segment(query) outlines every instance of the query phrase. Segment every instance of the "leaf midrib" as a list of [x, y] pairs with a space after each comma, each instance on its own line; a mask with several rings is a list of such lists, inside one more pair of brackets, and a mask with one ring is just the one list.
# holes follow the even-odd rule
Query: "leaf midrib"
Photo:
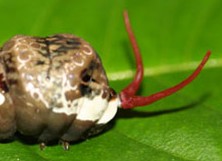
[[[148, 67], [144, 68], [144, 75], [145, 77], [150, 76], [160, 76], [166, 74], [171, 74], [181, 72], [191, 71], [195, 70], [198, 65], [199, 65], [200, 61], [190, 61], [192, 62], [188, 62], [179, 64], [171, 64], [159, 66], [153, 67]], [[107, 73], [108, 77], [110, 81], [118, 81], [132, 78], [134, 76], [135, 72], [136, 71], [130, 70], [125, 70], [123, 71], [113, 72]], [[222, 67], [222, 59], [214, 58], [216, 59], [211, 59], [209, 60], [204, 68], [205, 69], [215, 68]]]

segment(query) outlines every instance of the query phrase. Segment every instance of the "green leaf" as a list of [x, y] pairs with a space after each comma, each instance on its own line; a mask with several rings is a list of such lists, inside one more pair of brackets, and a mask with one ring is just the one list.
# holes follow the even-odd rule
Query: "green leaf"
[[180, 82], [193, 71], [208, 49], [212, 50], [212, 55], [205, 69], [195, 81], [179, 92], [165, 99], [159, 101], [147, 107], [142, 107], [132, 110], [120, 110], [117, 115], [113, 126], [110, 130], [96, 137], [72, 146], [69, 151], [64, 151], [59, 145], [49, 146], [42, 152], [37, 144], [26, 144], [19, 140], [0, 144], [0, 160], [15, 161], [13, 160], [24, 161], [34, 160], [45, 161], [81, 160], [88, 161], [95, 160], [99, 161], [120, 160], [137, 161], [141, 160], [162, 161], [174, 160], [179, 161], [195, 160], [207, 161], [211, 160], [216, 161], [222, 161], [222, 109], [221, 105], [222, 73], [221, 45], [222, 39], [222, 9], [222, 0], [182, 0], [178, 1], [172, 0], [141, 1], [131, 0], [126, 1], [122, 0], [107, 1], [99, 0], [90, 1], [52, 0], [44, 0], [32, 1], [24, 0], [16, 1], [0, 0], [1, 37], [0, 42], [2, 44], [14, 35], [21, 34], [41, 36], [45, 36], [57, 33], [72, 33], [82, 37], [89, 42], [98, 52], [102, 60], [113, 88], [119, 91], [131, 81], [135, 67], [131, 49], [123, 23], [122, 11], [127, 8], [142, 54], [145, 67], [145, 78], [138, 94], [147, 95], [164, 89]]

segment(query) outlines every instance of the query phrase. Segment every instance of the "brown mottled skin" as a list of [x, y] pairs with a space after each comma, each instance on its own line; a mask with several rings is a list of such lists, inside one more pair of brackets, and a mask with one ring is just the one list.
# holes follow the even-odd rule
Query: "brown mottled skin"
[[[69, 34], [58, 34], [46, 38], [26, 36], [19, 35], [14, 37], [4, 44], [0, 51], [0, 60], [1, 80], [1, 91], [7, 100], [0, 107], [0, 140], [12, 137], [17, 130], [22, 134], [37, 137], [40, 143], [46, 143], [53, 140], [58, 139], [66, 142], [79, 140], [84, 133], [85, 133], [95, 126], [95, 122], [88, 120], [82, 121], [75, 118], [76, 114], [67, 115], [64, 113], [56, 113], [51, 110], [55, 107], [60, 108], [62, 107], [61, 102], [57, 101], [61, 96], [64, 75], [72, 87], [77, 86], [75, 90], [71, 89], [65, 93], [66, 100], [74, 100], [83, 96], [90, 95], [92, 90], [97, 90], [97, 93], [104, 92], [103, 94], [105, 99], [112, 99], [107, 94], [113, 95], [113, 91], [108, 86], [108, 82], [100, 60], [95, 51], [91, 48], [89, 44], [80, 38]], [[26, 89], [29, 82], [42, 93], [48, 106], [43, 102], [37, 92], [32, 93]], [[47, 86], [45, 82], [51, 82]]]

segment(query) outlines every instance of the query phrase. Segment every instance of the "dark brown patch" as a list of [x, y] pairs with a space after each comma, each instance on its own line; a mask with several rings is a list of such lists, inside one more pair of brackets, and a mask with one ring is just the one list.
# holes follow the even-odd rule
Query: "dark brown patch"
[[78, 97], [75, 92], [74, 90], [69, 90], [71, 91], [67, 91], [65, 94], [66, 100], [68, 101], [72, 101], [76, 99], [77, 97], [78, 99]]
[[39, 97], [38, 93], [34, 93], [34, 98], [36, 99], [40, 98]]
[[89, 82], [91, 79], [91, 72], [92, 74], [91, 70], [85, 69], [81, 72], [81, 77], [84, 82]]
[[46, 52], [42, 52], [43, 57], [44, 56], [48, 55], [48, 50], [47, 52], [48, 49], [46, 45], [41, 45], [40, 49], [42, 50], [40, 51], [44, 51]]
[[110, 98], [109, 101], [116, 98], [117, 96], [117, 94], [114, 89], [110, 88], [109, 89]]
[[72, 124], [68, 130], [66, 132], [61, 138], [62, 140], [67, 141], [75, 141], [81, 139], [87, 131], [95, 125], [95, 122], [91, 121], [90, 121], [74, 120]]
[[38, 43], [32, 43], [31, 45], [32, 47], [37, 49], [41, 47], [42, 46]]
[[17, 69], [13, 66], [9, 65], [5, 65], [5, 71], [9, 74], [16, 73], [17, 71]]
[[110, 124], [111, 125], [110, 123], [106, 124], [97, 124], [94, 126], [93, 126], [85, 133], [83, 137], [85, 138], [83, 139], [86, 139], [93, 136], [97, 135], [110, 129], [111, 128]]
[[36, 65], [44, 65], [45, 63], [45, 61], [39, 60], [37, 60]]
[[103, 90], [102, 98], [104, 99], [108, 97], [109, 93], [110, 92], [106, 89]]
[[0, 75], [0, 87], [4, 92], [8, 92], [9, 91], [8, 86], [7, 86], [5, 81], [3, 79], [4, 77], [2, 73]]
[[18, 80], [16, 79], [8, 79], [8, 83], [11, 85], [14, 85], [18, 83]]
[[68, 116], [66, 114], [62, 114], [51, 112], [50, 112], [48, 116], [47, 123], [46, 123], [47, 125], [42, 132], [38, 139], [40, 143], [41, 142], [45, 142], [46, 143], [52, 141], [56, 139], [59, 139], [63, 134], [69, 127], [73, 120], [75, 119], [76, 115], [72, 115]]
[[4, 55], [3, 60], [3, 62], [6, 73], [11, 73], [17, 71], [16, 67], [16, 63], [13, 61], [13, 57], [10, 55], [13, 53], [9, 53], [9, 54]]
[[86, 95], [87, 95], [91, 94], [92, 90], [88, 85], [81, 84], [79, 88], [80, 91], [83, 96]]

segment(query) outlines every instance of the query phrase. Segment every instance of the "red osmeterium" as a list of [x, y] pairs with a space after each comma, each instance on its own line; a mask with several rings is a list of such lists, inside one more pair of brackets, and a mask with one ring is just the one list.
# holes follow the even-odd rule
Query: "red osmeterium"
[[134, 77], [134, 80], [126, 87], [122, 90], [122, 93], [129, 95], [135, 95], [135, 94], [137, 91], [138, 90], [143, 78], [143, 65], [141, 56], [136, 40], [132, 30], [131, 27], [127, 11], [124, 11], [123, 16], [124, 14], [124, 19], [125, 25], [128, 35], [129, 38], [132, 46], [134, 55], [136, 60], [136, 73]]
[[180, 83], [172, 87], [157, 93], [153, 94], [149, 96], [136, 96], [135, 94], [138, 89], [143, 77], [143, 69], [142, 60], [140, 54], [134, 35], [130, 26], [128, 15], [126, 11], [125, 10], [124, 15], [125, 23], [129, 38], [133, 47], [134, 53], [135, 59], [136, 57], [136, 62], [137, 70], [133, 81], [125, 88], [120, 92], [121, 106], [122, 108], [127, 109], [133, 108], [139, 106], [144, 106], [152, 103], [170, 95], [178, 91], [187, 85], [196, 78], [206, 63], [211, 53], [210, 51], [207, 52], [202, 61], [193, 73], [187, 78]]

